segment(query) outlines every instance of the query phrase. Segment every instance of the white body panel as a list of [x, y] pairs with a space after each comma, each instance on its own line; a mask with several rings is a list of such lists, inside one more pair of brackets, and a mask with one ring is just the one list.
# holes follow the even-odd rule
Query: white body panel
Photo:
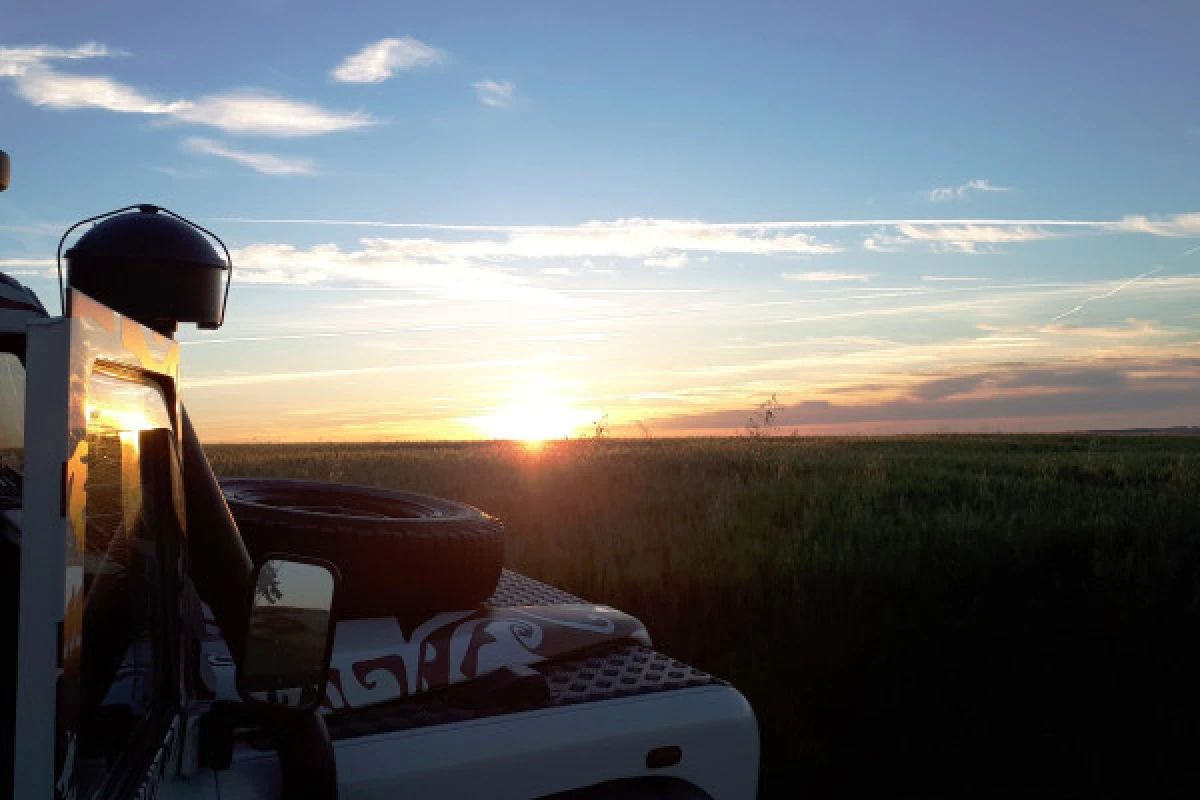
[[[405, 797], [504, 800], [523, 800], [621, 778], [671, 776], [689, 781], [719, 800], [751, 800], [757, 792], [758, 738], [755, 716], [738, 691], [722, 686], [709, 686], [486, 718], [470, 721], [335, 741], [340, 800], [388, 800]], [[281, 796], [279, 766], [274, 754], [243, 746], [237, 749], [231, 770], [217, 774], [221, 800], [274, 800]], [[645, 763], [648, 750], [671, 745], [682, 747], [683, 759], [674, 767], [650, 770]]]
[[29, 325], [27, 340], [27, 408], [39, 412], [26, 414], [24, 459], [25, 483], [22, 517], [24, 532], [21, 556], [20, 615], [17, 676], [14, 798], [49, 798], [54, 796], [55, 765], [56, 689], [61, 669], [57, 661], [64, 610], [67, 520], [60, 515], [62, 468], [69, 452], [69, 355], [71, 322], [64, 318]]
[[72, 289], [69, 317], [29, 322], [27, 332], [24, 469], [15, 743], [14, 797], [25, 798], [73, 797], [75, 740], [79, 722], [79, 673], [83, 638], [85, 509], [87, 469], [87, 422], [89, 415], [89, 379], [100, 363], [158, 380], [169, 401], [173, 435], [178, 436], [179, 407], [176, 391], [179, 345], [116, 313]]

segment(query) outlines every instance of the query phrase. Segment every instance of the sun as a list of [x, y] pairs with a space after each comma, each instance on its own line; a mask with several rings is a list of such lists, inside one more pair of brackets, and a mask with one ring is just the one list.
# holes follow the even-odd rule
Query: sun
[[522, 441], [536, 443], [568, 437], [591, 420], [592, 412], [574, 408], [554, 391], [549, 391], [538, 384], [524, 392], [510, 404], [485, 415], [474, 418], [469, 421], [490, 438]]

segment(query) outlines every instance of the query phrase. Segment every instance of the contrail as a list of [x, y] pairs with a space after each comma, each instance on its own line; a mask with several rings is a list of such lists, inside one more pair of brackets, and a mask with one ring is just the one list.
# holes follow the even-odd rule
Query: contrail
[[193, 391], [205, 389], [321, 379], [427, 370], [451, 370], [490, 369], [536, 365], [551, 362], [580, 360], [578, 356], [555, 355], [551, 357], [514, 360], [491, 360], [451, 363], [419, 364], [405, 364], [321, 370], [285, 373], [264, 373], [202, 377], [189, 381], [189, 389]]
[[510, 233], [605, 230], [617, 225], [689, 229], [696, 228], [724, 230], [835, 228], [909, 226], [938, 226], [1063, 227], [1106, 228], [1119, 224], [1112, 220], [1014, 219], [871, 219], [729, 222], [707, 222], [696, 220], [645, 219], [626, 219], [558, 225], [484, 225], [344, 219], [217, 217], [207, 221], [230, 223], [366, 227], [468, 232]]
[[1164, 269], [1164, 267], [1159, 267], [1138, 275], [1124, 282], [1108, 292], [1087, 298], [1073, 308], [1058, 315], [1049, 320], [1045, 325], [1047, 326], [1064, 318], [1074, 314], [1080, 311], [1093, 301], [1110, 298], [1129, 286]]
[[1195, 253], [1200, 250], [1200, 245], [1195, 245], [1172, 259], [1165, 265], [1161, 265], [1127, 280], [1108, 292], [1087, 298], [1073, 308], [1058, 315], [1049, 320], [1043, 327], [1048, 326], [1062, 319], [1077, 313], [1094, 301], [1111, 298], [1126, 288], [1144, 279], [1162, 271], [1171, 265]]

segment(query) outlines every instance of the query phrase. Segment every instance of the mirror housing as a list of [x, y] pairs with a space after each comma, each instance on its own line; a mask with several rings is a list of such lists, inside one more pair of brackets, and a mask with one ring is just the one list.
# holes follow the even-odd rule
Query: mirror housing
[[8, 154], [0, 149], [0, 191], [7, 189], [10, 181], [10, 160]]
[[285, 554], [267, 554], [256, 566], [252, 576], [241, 662], [237, 672], [238, 695], [248, 704], [287, 714], [309, 713], [319, 706], [324, 696], [331, 659], [335, 628], [333, 611], [340, 575], [335, 565], [323, 560]]

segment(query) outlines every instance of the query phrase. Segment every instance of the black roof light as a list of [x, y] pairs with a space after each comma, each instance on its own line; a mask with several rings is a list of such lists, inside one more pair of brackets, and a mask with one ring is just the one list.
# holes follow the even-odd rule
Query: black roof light
[[[173, 336], [179, 323], [196, 323], [201, 329], [216, 329], [223, 323], [232, 273], [232, 260], [223, 242], [214, 234], [179, 215], [156, 206], [143, 204], [120, 209], [77, 222], [65, 233], [59, 245], [59, 280], [62, 287], [62, 247], [71, 232], [85, 223], [100, 221], [80, 237], [65, 254], [67, 266], [66, 285], [81, 291], [117, 311], [165, 335]], [[222, 259], [209, 238], [219, 244], [226, 257]]]

